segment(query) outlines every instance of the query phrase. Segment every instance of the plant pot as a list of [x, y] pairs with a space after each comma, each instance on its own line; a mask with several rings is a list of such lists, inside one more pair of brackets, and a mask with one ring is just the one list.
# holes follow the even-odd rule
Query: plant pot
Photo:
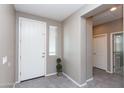
[[62, 72], [58, 72], [57, 75], [58, 76], [62, 76], [63, 75]]

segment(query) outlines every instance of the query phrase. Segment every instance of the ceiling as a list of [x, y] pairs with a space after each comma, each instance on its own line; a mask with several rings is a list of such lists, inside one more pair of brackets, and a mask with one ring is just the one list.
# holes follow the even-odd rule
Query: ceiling
[[93, 17], [93, 24], [94, 26], [98, 25], [112, 21], [117, 20], [115, 19], [119, 19], [123, 17], [123, 9], [122, 5], [117, 5], [116, 8], [117, 6], [117, 10], [113, 11], [109, 11], [111, 10], [109, 9], [101, 13], [96, 15], [96, 16]]
[[79, 9], [83, 6], [85, 5], [83, 4], [15, 4], [15, 8], [17, 12], [18, 11], [28, 13], [35, 15], [44, 17], [58, 21], [62, 21], [68, 17]]

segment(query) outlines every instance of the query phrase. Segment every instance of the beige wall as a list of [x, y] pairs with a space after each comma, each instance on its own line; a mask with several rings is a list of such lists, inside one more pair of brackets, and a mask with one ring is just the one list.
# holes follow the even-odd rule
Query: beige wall
[[111, 5], [107, 4], [103, 5], [104, 4], [86, 4], [79, 10], [70, 16], [66, 19], [64, 20], [63, 25], [63, 54], [64, 64], [63, 62], [64, 69], [64, 73], [65, 73], [75, 81], [79, 84], [82, 85], [86, 84], [86, 82], [87, 80], [92, 78], [92, 64], [91, 62], [92, 58], [89, 58], [88, 60], [87, 56], [92, 56], [92, 51], [89, 52], [88, 49], [92, 49], [92, 47], [90, 46], [92, 43], [91, 37], [90, 37], [92, 33], [91, 30], [93, 29], [89, 29], [90, 31], [91, 32], [87, 32], [87, 25], [86, 18], [96, 15], [96, 14], [101, 12], [102, 11], [106, 11], [104, 10], [109, 9], [114, 5], [110, 4]]
[[107, 45], [108, 49], [107, 47], [108, 51], [107, 49], [108, 56], [107, 69], [109, 72], [110, 70], [110, 66], [111, 68], [110, 61], [110, 34], [114, 32], [124, 31], [123, 30], [123, 19], [120, 19], [107, 23], [102, 24], [94, 27], [93, 30], [93, 35], [106, 34], [107, 34]]
[[[124, 38], [124, 3], [123, 5], [123, 40]], [[123, 41], [123, 53], [124, 53], [124, 39]], [[124, 74], [124, 65], [123, 66], [123, 76]], [[123, 58], [124, 58], [124, 54], [123, 54]], [[124, 62], [122, 63], [124, 64]]]
[[[16, 23], [15, 18], [16, 20], [15, 13], [13, 5], [6, 5], [2, 4], [4, 5], [0, 5], [0, 41], [1, 45], [0, 46], [0, 87], [6, 87], [10, 86], [8, 87], [12, 86], [15, 81], [15, 47], [16, 45], [15, 40], [16, 34], [15, 36], [16, 30], [15, 31], [16, 26], [15, 28]], [[3, 64], [2, 63], [2, 58], [3, 56], [7, 56], [8, 58], [8, 59], [7, 63]]]
[[93, 66], [92, 61], [93, 60], [92, 53], [92, 39], [93, 35], [92, 37], [93, 31], [93, 24], [92, 17], [88, 18], [87, 17], [86, 24], [86, 31], [87, 29], [86, 38], [86, 42], [87, 52], [86, 50], [87, 54], [86, 52], [87, 57], [86, 55], [87, 66], [87, 70], [86, 68], [87, 74], [87, 79], [89, 79], [93, 77], [93, 75], [92, 70], [93, 72], [92, 68], [92, 64]]
[[48, 49], [49, 45], [49, 40], [48, 42], [49, 39], [48, 28], [50, 25], [55, 26], [59, 27], [58, 28], [58, 30], [57, 35], [58, 33], [57, 38], [57, 55], [55, 56], [50, 56], [48, 55], [48, 51], [45, 52], [47, 52], [47, 56], [46, 69], [46, 74], [48, 75], [49, 74], [56, 73], [56, 58], [58, 57], [62, 57], [62, 44], [61, 46], [62, 42], [62, 41], [61, 37], [62, 39], [61, 34], [62, 32], [61, 31], [62, 27], [61, 29], [61, 23], [54, 20], [53, 20], [46, 18], [42, 17], [33, 15], [31, 14], [20, 12], [16, 12], [16, 17], [17, 25], [17, 29], [16, 36], [17, 34], [16, 40], [17, 38], [17, 44], [16, 48], [17, 52], [16, 51], [17, 55], [17, 59], [16, 57], [17, 63], [16, 64], [17, 68], [16, 66], [17, 71], [16, 69], [16, 73], [17, 77], [16, 75], [16, 81], [18, 81], [18, 38], [19, 32], [18, 34], [19, 29], [18, 31], [18, 25], [19, 17], [23, 17], [32, 19], [46, 22], [47, 26], [47, 42], [46, 40], [47, 46], [47, 51], [49, 48]]
[[[86, 65], [87, 64], [86, 61], [86, 19], [83, 17], [81, 16], [87, 13], [92, 10], [93, 10], [98, 7], [102, 5], [97, 4], [93, 4], [91, 5], [87, 5], [82, 8], [78, 11], [66, 19], [63, 23], [63, 54], [64, 64], [63, 62], [64, 68], [64, 73], [65, 73], [69, 76], [80, 85], [85, 83], [87, 79], [87, 77], [91, 76], [89, 72], [87, 75], [86, 68], [87, 68]], [[90, 76], [87, 76], [88, 75]]]

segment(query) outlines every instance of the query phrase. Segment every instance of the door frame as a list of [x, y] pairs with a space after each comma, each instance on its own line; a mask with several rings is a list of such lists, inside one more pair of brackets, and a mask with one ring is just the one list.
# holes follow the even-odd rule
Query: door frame
[[[107, 33], [103, 34], [93, 35], [93, 38], [103, 36], [107, 37], [106, 38], [106, 44], [108, 47], [107, 41], [108, 43], [108, 40]], [[108, 61], [108, 48], [106, 49], [106, 53], [107, 57], [106, 55], [107, 58], [106, 67], [105, 71], [106, 69], [106, 72], [108, 72], [108, 68], [107, 70], [108, 64], [107, 65]]]
[[18, 32], [19, 30], [18, 35], [18, 82], [16, 83], [20, 83], [21, 81], [21, 27], [20, 29], [21, 24], [20, 20], [23, 19], [27, 19], [35, 21], [42, 22], [46, 24], [46, 30], [45, 43], [46, 48], [45, 51], [46, 49], [45, 53], [46, 51], [45, 56], [44, 69], [44, 76], [46, 76], [46, 71], [47, 73], [46, 69], [47, 71], [47, 26], [46, 22], [32, 19], [24, 17], [19, 17], [18, 20], [18, 29], [19, 27]]
[[122, 31], [118, 31], [120, 32], [114, 32], [110, 33], [110, 63], [111, 61], [110, 65], [111, 63], [110, 69], [111, 67], [111, 71], [109, 72], [114, 73], [114, 70], [113, 65], [114, 67], [113, 58], [113, 46], [112, 41], [113, 43], [113, 38], [112, 38], [114, 34], [116, 34], [120, 33], [124, 34], [124, 32]]

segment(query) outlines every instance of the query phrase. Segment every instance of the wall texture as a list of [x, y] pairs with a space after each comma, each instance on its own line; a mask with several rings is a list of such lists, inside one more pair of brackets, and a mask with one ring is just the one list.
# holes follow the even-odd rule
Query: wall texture
[[[2, 4], [4, 5], [0, 5], [0, 44], [1, 42], [0, 49], [0, 87], [9, 87], [13, 85], [15, 81], [15, 48], [16, 44], [15, 40], [16, 34], [15, 35], [16, 31], [15, 26], [16, 26], [16, 22], [15, 11], [13, 5], [6, 5]], [[7, 56], [8, 61], [6, 62], [8, 63], [2, 64], [2, 57], [5, 57], [3, 56]]]
[[[87, 75], [86, 68], [87, 68], [86, 65], [87, 64], [86, 61], [86, 19], [83, 17], [81, 17], [90, 11], [93, 10], [98, 7], [102, 5], [93, 4], [91, 5], [87, 5], [82, 8], [78, 11], [66, 19], [63, 23], [63, 43], [64, 41], [63, 46], [63, 54], [64, 64], [63, 62], [64, 68], [64, 73], [65, 73], [69, 76], [80, 85], [85, 83], [87, 79], [87, 77], [91, 76], [89, 72]], [[87, 76], [88, 75], [90, 76]]]
[[[57, 48], [56, 46], [57, 50], [57, 55], [55, 56], [50, 56], [48, 55], [48, 51], [45, 52], [47, 52], [47, 60], [48, 58], [46, 65], [46, 69], [47, 67], [46, 72], [47, 76], [49, 74], [56, 73], [56, 58], [58, 57], [62, 57], [62, 47], [61, 43], [62, 45], [62, 41], [61, 37], [62, 39], [61, 34], [61, 23], [50, 19], [38, 16], [36, 16], [34, 15], [21, 12], [18, 12], [17, 10], [16, 15], [16, 21], [17, 29], [16, 33], [17, 37], [16, 36], [17, 43], [16, 48], [17, 52], [15, 53], [17, 53], [16, 60], [17, 60], [16, 67], [17, 70], [16, 75], [18, 75], [18, 41], [19, 35], [18, 37], [19, 33], [18, 34], [19, 30], [18, 27], [19, 17], [23, 17], [36, 20], [42, 21], [46, 22], [47, 26], [47, 41], [46, 40], [47, 46], [47, 50], [49, 49], [48, 46], [49, 48], [49, 43], [48, 39], [49, 41], [49, 36], [48, 32], [49, 28], [48, 28], [50, 25], [55, 26], [59, 27], [58, 28], [57, 37], [57, 46], [56, 44]], [[16, 76], [16, 81], [18, 81], [18, 76]]]
[[[92, 59], [92, 57], [90, 57], [88, 60], [87, 56], [93, 56], [92, 55], [92, 51], [89, 52], [88, 49], [92, 49], [92, 46], [89, 46], [92, 44], [91, 37], [90, 37], [92, 33], [91, 30], [93, 29], [87, 29], [87, 23], [86, 18], [96, 15], [96, 14], [101, 12], [102, 11], [106, 11], [104, 10], [109, 9], [114, 5], [110, 4], [87, 4], [83, 6], [83, 7], [73, 14], [66, 19], [64, 20], [63, 25], [63, 57], [64, 61], [63, 66], [64, 64], [64, 73], [65, 73], [80, 85], [82, 86], [82, 85], [86, 84], [86, 81], [91, 78], [92, 78], [92, 64], [90, 64]], [[87, 30], [90, 30], [88, 33]], [[89, 26], [92, 26], [92, 22], [91, 25]]]
[[107, 50], [108, 48], [107, 53], [108, 57], [107, 64], [107, 70], [110, 71], [111, 64], [110, 63], [110, 34], [114, 32], [118, 32], [123, 31], [123, 19], [117, 19], [119, 20], [115, 20], [111, 22], [102, 24], [100, 25], [95, 26], [93, 29], [93, 35], [106, 34], [107, 34]]
[[87, 29], [86, 38], [86, 45], [87, 49], [86, 56], [87, 54], [86, 58], [87, 64], [86, 63], [87, 67], [86, 69], [87, 75], [87, 79], [89, 79], [93, 77], [93, 76], [92, 73], [93, 75], [92, 71], [93, 73], [92, 66], [93, 66], [92, 62], [93, 58], [92, 53], [91, 53], [93, 49], [91, 48], [93, 47], [92, 43], [92, 39], [93, 35], [92, 36], [93, 32], [93, 24], [92, 17], [88, 17], [90, 18], [87, 18], [86, 25], [86, 31]]
[[[123, 36], [124, 36], [124, 4], [123, 4]], [[124, 53], [124, 40], [123, 40], [123, 53]], [[123, 66], [123, 75], [124, 75], [124, 66]], [[124, 55], [123, 55], [123, 58], [124, 58]], [[124, 64], [124, 62], [123, 63]], [[124, 38], [124, 37], [123, 38]]]

